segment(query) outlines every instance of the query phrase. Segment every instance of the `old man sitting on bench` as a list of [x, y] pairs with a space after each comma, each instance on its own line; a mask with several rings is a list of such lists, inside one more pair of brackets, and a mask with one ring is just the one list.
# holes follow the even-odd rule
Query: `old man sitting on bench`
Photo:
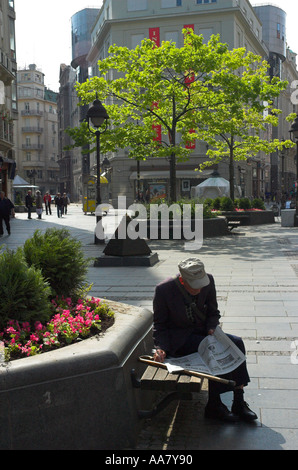
[[[212, 335], [219, 324], [220, 314], [217, 301], [215, 283], [212, 275], [206, 274], [204, 264], [198, 258], [188, 258], [178, 265], [180, 274], [172, 278], [167, 279], [156, 287], [153, 305], [154, 314], [153, 327], [154, 342], [156, 350], [154, 360], [158, 362], [163, 362], [167, 356], [176, 357], [185, 356], [197, 352], [200, 342], [208, 335]], [[205, 417], [231, 422], [240, 420], [251, 421], [257, 419], [257, 415], [250, 409], [244, 399], [244, 388], [250, 381], [245, 360], [240, 366], [230, 373], [220, 377], [235, 381], [236, 386], [233, 390], [234, 398], [231, 411], [221, 402], [220, 394], [231, 390], [227, 385], [209, 380], [209, 388], [208, 402], [205, 409]], [[228, 336], [245, 355], [245, 347], [241, 338], [233, 335]]]

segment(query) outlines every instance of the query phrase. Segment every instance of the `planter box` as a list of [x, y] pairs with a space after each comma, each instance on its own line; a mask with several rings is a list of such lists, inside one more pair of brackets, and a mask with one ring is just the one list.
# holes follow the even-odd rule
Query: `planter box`
[[226, 217], [228, 221], [229, 220], [234, 221], [240, 220], [240, 225], [246, 226], [257, 225], [270, 224], [274, 224], [275, 220], [273, 211], [243, 211], [239, 212], [235, 211], [226, 211], [221, 214]]
[[[27, 212], [27, 210], [26, 206], [15, 206], [15, 213], [23, 213]], [[36, 207], [34, 207], [36, 206], [32, 207], [31, 211], [32, 213], [36, 212]]]
[[0, 449], [27, 450], [92, 450], [122, 449], [135, 445], [139, 427], [138, 410], [152, 406], [148, 396], [142, 392], [142, 405], [140, 401], [140, 392], [132, 387], [130, 370], [135, 369], [138, 374], [145, 369], [145, 365], [136, 360], [140, 355], [151, 353], [152, 346], [152, 315], [150, 311], [127, 305], [109, 302], [116, 315], [115, 324], [100, 338], [94, 337], [64, 348], [37, 356], [21, 359], [0, 367], [0, 412], [1, 418]]
[[[147, 220], [147, 238], [150, 240], [162, 239], [175, 240], [185, 240], [184, 232], [183, 227], [183, 223], [180, 224], [174, 221], [170, 220], [168, 224], [159, 220]], [[228, 234], [227, 224], [224, 218], [217, 218], [203, 219], [203, 238], [214, 237], [223, 236]], [[195, 232], [195, 221], [191, 219], [191, 225], [189, 228], [194, 235]], [[144, 220], [140, 220], [140, 223], [144, 223]], [[199, 220], [197, 223], [201, 223]]]

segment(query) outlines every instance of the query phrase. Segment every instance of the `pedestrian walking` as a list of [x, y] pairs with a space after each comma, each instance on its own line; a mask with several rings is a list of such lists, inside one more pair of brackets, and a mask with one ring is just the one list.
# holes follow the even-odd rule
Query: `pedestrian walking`
[[55, 198], [55, 205], [57, 208], [57, 216], [58, 218], [62, 217], [63, 213], [63, 206], [64, 208], [63, 202], [63, 198], [61, 197], [61, 193], [57, 193], [56, 197]]
[[36, 193], [36, 212], [39, 220], [40, 219], [42, 218], [43, 205], [42, 203], [43, 201], [42, 196], [39, 190], [37, 190]]
[[[205, 272], [204, 264], [198, 258], [188, 258], [179, 264], [180, 275], [165, 280], [157, 286], [153, 303], [154, 316], [153, 323], [153, 334], [156, 351], [154, 358], [158, 362], [164, 362], [166, 356], [178, 357], [185, 356], [197, 352], [199, 344], [208, 335], [213, 335], [216, 328], [219, 324], [220, 313], [218, 309], [215, 284], [213, 276]], [[257, 416], [248, 406], [244, 399], [244, 388], [250, 381], [245, 360], [240, 366], [228, 374], [223, 374], [222, 378], [235, 381], [237, 385], [234, 389], [234, 400], [231, 411], [221, 402], [220, 395], [230, 390], [228, 385], [209, 381], [209, 399], [205, 411], [206, 418], [213, 418], [228, 422], [233, 422], [238, 420], [251, 421], [256, 420]], [[228, 336], [245, 355], [245, 347], [243, 341], [240, 337], [228, 334]]]
[[2, 190], [0, 193], [0, 236], [2, 236], [4, 232], [3, 231], [3, 221], [5, 222], [6, 228], [8, 235], [12, 234], [11, 233], [10, 222], [10, 218], [14, 209], [14, 205], [11, 201], [11, 200], [6, 197], [5, 198], [5, 194]]
[[67, 207], [69, 203], [69, 199], [66, 193], [64, 193], [62, 197], [63, 201], [63, 212], [66, 216], [67, 212]]
[[45, 194], [43, 199], [44, 201], [46, 213], [46, 215], [52, 215], [51, 208], [51, 196], [48, 191]]
[[28, 192], [25, 198], [25, 205], [27, 209], [28, 213], [28, 219], [32, 219], [31, 214], [32, 212], [33, 202], [32, 194], [31, 190], [28, 190]]

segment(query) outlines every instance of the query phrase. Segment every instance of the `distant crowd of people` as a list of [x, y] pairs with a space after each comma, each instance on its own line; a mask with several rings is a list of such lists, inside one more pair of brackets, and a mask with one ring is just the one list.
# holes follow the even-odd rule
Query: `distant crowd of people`
[[[38, 189], [36, 192], [35, 198], [33, 198], [32, 191], [28, 190], [25, 200], [25, 204], [28, 215], [28, 219], [32, 219], [32, 215], [34, 203], [35, 202], [37, 218], [41, 220], [44, 207], [47, 215], [52, 215], [52, 204], [54, 204], [57, 209], [57, 215], [59, 218], [67, 214], [67, 210], [70, 200], [66, 193], [57, 193], [53, 200], [51, 195], [47, 191], [43, 197]], [[3, 226], [3, 221], [9, 236], [11, 233], [10, 221], [11, 217], [15, 217], [15, 207], [11, 200], [7, 198], [4, 191], [0, 191], [0, 237], [2, 237], [4, 233]]]
[[[36, 192], [36, 198], [35, 202], [36, 206], [36, 212], [39, 219], [43, 218], [42, 217], [43, 209], [43, 204], [45, 207], [46, 215], [52, 215], [52, 203], [54, 203], [57, 210], [57, 217], [59, 218], [67, 214], [67, 208], [70, 203], [69, 196], [65, 193], [62, 194], [58, 192], [54, 198], [54, 201], [52, 201], [52, 196], [47, 191], [43, 197], [42, 196], [40, 190], [36, 191]], [[32, 219], [33, 198], [31, 190], [29, 190], [26, 196], [25, 201], [25, 205], [27, 209], [28, 215], [28, 219]]]

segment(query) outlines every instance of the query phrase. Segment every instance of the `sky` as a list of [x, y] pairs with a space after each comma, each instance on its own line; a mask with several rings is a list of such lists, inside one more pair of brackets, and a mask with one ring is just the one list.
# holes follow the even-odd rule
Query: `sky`
[[[102, 4], [102, 0], [51, 0], [49, 3], [44, 0], [15, 0], [16, 20], [16, 36], [17, 58], [18, 68], [22, 68], [31, 64], [36, 64], [38, 69], [41, 69], [45, 76], [45, 85], [50, 89], [54, 91], [59, 91], [59, 78], [60, 64], [64, 63], [70, 65], [72, 59], [71, 54], [71, 18], [76, 12], [88, 7], [100, 8]], [[281, 8], [287, 12], [287, 42], [289, 46], [294, 52], [298, 53], [298, 39], [297, 32], [298, 4], [297, 0], [274, 0], [267, 2], [264, 0], [251, 0], [252, 5], [271, 3]]]
[[36, 64], [38, 69], [42, 70], [45, 75], [45, 85], [50, 89], [54, 91], [59, 91], [59, 80], [60, 64], [64, 63], [70, 65], [72, 59], [71, 42], [71, 17], [77, 12], [87, 7], [100, 8], [102, 5], [102, 0], [51, 0], [48, 2], [44, 0], [15, 0], [16, 23], [15, 21], [16, 37], [17, 65], [19, 69], [30, 64]]

